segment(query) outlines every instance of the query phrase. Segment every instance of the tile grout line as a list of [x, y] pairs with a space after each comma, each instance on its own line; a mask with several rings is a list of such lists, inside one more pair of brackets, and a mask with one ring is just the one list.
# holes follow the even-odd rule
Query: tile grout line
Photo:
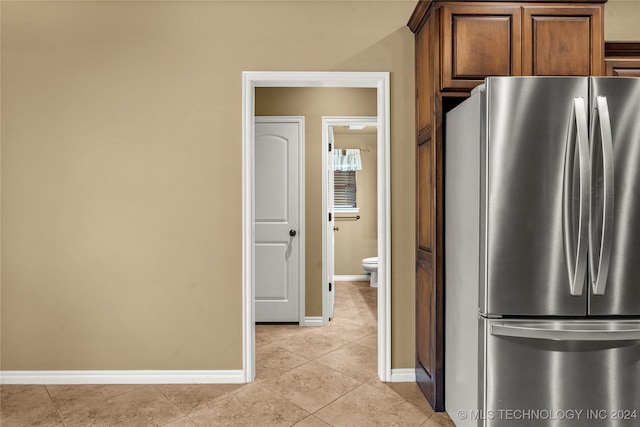
[[[276, 377], [281, 375], [294, 369], [307, 363], [313, 360], [311, 360], [305, 357], [294, 352], [292, 352], [286, 349], [275, 344], [271, 344], [286, 352], [302, 358], [306, 361], [302, 363], [298, 365], [297, 365], [278, 373]], [[266, 378], [258, 378], [259, 373], [257, 367], [256, 369], [256, 378], [254, 379], [254, 383], [257, 381], [262, 381]]]
[[[173, 419], [161, 425], [167, 425], [182, 418], [188, 418], [188, 419], [193, 422], [194, 421], [187, 417], [189, 415], [185, 413], [172, 402], [157, 386], [157, 385], [153, 384], [152, 387], [175, 409], [183, 416]], [[194, 424], [196, 424], [197, 425], [198, 424], [194, 422]]]
[[318, 356], [312, 359], [309, 359], [301, 354], [297, 352], [291, 352], [293, 353], [300, 356], [305, 358], [309, 361], [315, 361], [320, 358], [325, 356], [333, 352], [341, 349], [355, 342], [356, 341], [352, 342], [350, 341], [346, 343], [329, 351]]
[[[395, 398], [398, 398], [412, 405], [421, 412], [423, 412], [423, 409], [419, 406], [398, 393], [398, 392], [393, 391], [393, 393], [391, 392], [386, 391], [382, 391], [382, 393]], [[428, 413], [427, 420], [425, 422], [433, 416], [436, 412], [432, 409], [433, 413], [429, 414]], [[391, 383], [382, 382], [380, 381], [381, 384], [389, 384]], [[366, 382], [367, 384], [372, 382], [374, 380], [371, 380]]]
[[366, 384], [366, 382], [363, 382], [347, 392], [340, 396], [313, 412], [312, 415], [319, 419], [325, 423], [331, 425], [329, 422], [317, 415], [316, 414], [323, 409], [340, 399], [353, 392], [357, 389]]
[[130, 390], [110, 396], [108, 399], [105, 399], [105, 402], [109, 402], [121, 396], [131, 393], [135, 391], [140, 390], [149, 386], [153, 386], [153, 384], [141, 384], [136, 387], [135, 387]]
[[[360, 382], [360, 380], [356, 379], [334, 369], [325, 365], [321, 365], [324, 367], [344, 376], [360, 383], [350, 389], [346, 392], [332, 400], [328, 403], [320, 408], [312, 412], [309, 412], [309, 415], [313, 415], [319, 410], [323, 408], [338, 399], [339, 399], [357, 388], [363, 384], [365, 384], [364, 382]], [[297, 404], [291, 401], [286, 397], [281, 395], [281, 394], [274, 390], [264, 383], [260, 384], [268, 390], [272, 392], [282, 398], [299, 407], [306, 412], [308, 412], [306, 409], [302, 408]], [[295, 368], [294, 369], [301, 367], [309, 363], [314, 361], [310, 361], [310, 362], [306, 363]]]
[[48, 388], [47, 385], [43, 385], [44, 388], [49, 398], [51, 404], [58, 415], [63, 425], [63, 427], [67, 427], [63, 417], [54, 401]]
[[298, 423], [312, 415], [313, 415], [313, 413], [308, 411], [292, 401], [273, 390], [263, 383], [259, 385], [261, 386], [268, 391], [274, 394], [280, 398], [284, 400], [298, 408], [307, 414], [306, 416], [299, 420], [297, 420], [294, 424], [290, 425], [293, 426]]

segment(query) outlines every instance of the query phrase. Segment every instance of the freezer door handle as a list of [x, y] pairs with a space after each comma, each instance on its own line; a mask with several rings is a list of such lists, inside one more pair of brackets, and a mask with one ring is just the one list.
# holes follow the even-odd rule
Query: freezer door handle
[[491, 325], [491, 335], [496, 336], [561, 341], [633, 341], [640, 340], [640, 328], [636, 327], [630, 327], [626, 329], [610, 329], [606, 330], [598, 328], [589, 329], [585, 328], [565, 328], [561, 329], [541, 328], [529, 325], [524, 325], [520, 326], [500, 324]]
[[[593, 295], [604, 295], [607, 280], [612, 248], [612, 232], [614, 213], [614, 181], [613, 144], [609, 111], [606, 97], [598, 96], [595, 101], [591, 125], [591, 156], [593, 164], [592, 183], [592, 189], [593, 195], [591, 199], [589, 237], [589, 261]], [[602, 179], [602, 198], [597, 189]], [[600, 158], [602, 163], [598, 165]], [[597, 217], [601, 214], [601, 219]]]
[[[582, 295], [587, 271], [588, 230], [591, 175], [589, 164], [589, 149], [587, 113], [583, 97], [576, 97], [573, 101], [570, 123], [566, 143], [564, 168], [562, 224], [565, 253], [570, 290], [571, 295], [578, 296]], [[574, 197], [574, 172], [576, 152], [577, 147], [579, 174], [578, 178], [579, 190], [579, 202], [577, 220], [577, 231], [575, 230]]]

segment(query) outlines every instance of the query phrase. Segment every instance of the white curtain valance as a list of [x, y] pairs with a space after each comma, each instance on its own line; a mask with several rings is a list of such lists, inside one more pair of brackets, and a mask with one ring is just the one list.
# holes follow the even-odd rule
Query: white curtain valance
[[360, 153], [360, 149], [334, 149], [334, 171], [353, 171], [362, 170], [362, 165]]

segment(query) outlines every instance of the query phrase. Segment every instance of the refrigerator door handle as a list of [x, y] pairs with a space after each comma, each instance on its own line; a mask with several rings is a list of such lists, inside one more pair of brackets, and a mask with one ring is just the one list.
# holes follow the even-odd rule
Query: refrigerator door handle
[[[590, 189], [591, 177], [589, 161], [588, 121], [584, 99], [580, 97], [574, 98], [566, 145], [564, 169], [563, 196], [563, 235], [566, 261], [571, 295], [576, 296], [582, 295], [587, 271], [588, 227], [590, 200]], [[574, 169], [576, 146], [578, 150], [579, 184], [579, 208], [577, 237], [574, 233], [573, 197], [574, 177]]]
[[546, 340], [563, 341], [633, 341], [640, 340], [640, 328], [635, 327], [631, 327], [627, 329], [613, 329], [605, 330], [597, 328], [590, 329], [572, 328], [555, 329], [547, 328], [538, 328], [534, 326], [519, 326], [500, 324], [493, 324], [490, 331], [491, 335], [499, 336]]
[[[602, 153], [602, 177], [603, 181], [602, 214], [602, 229], [600, 237], [600, 247], [598, 253], [596, 240], [597, 234], [596, 226], [598, 221], [596, 217], [599, 206], [597, 196], [595, 192], [597, 181], [599, 177], [595, 172], [593, 176], [592, 190], [595, 196], [591, 199], [589, 237], [589, 260], [593, 293], [595, 295], [604, 295], [607, 281], [612, 249], [612, 232], [614, 213], [614, 185], [613, 144], [609, 111], [606, 97], [597, 96], [595, 102], [591, 126], [591, 142], [592, 158], [594, 163], [599, 159], [595, 154], [598, 148], [596, 144], [599, 136]], [[593, 164], [594, 172], [597, 165]], [[600, 254], [596, 260], [596, 253]]]

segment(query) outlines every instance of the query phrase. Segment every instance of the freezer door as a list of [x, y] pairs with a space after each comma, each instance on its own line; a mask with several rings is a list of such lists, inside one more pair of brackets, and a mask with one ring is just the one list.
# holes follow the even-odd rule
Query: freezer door
[[481, 178], [481, 263], [480, 312], [493, 315], [587, 315], [587, 292], [582, 290], [586, 276], [586, 234], [588, 218], [588, 188], [584, 182], [588, 177], [588, 127], [586, 120], [588, 97], [588, 78], [562, 77], [495, 77], [486, 80], [487, 108], [486, 130]]
[[640, 426], [640, 321], [569, 321], [565, 322], [547, 321], [505, 321], [480, 318], [481, 344], [480, 405], [476, 417], [485, 418], [477, 424], [488, 427], [507, 426], [565, 426]]
[[[591, 122], [592, 202], [590, 236], [590, 296], [589, 315], [640, 315], [640, 78], [591, 78]], [[610, 126], [611, 142], [607, 142], [606, 129]]]

